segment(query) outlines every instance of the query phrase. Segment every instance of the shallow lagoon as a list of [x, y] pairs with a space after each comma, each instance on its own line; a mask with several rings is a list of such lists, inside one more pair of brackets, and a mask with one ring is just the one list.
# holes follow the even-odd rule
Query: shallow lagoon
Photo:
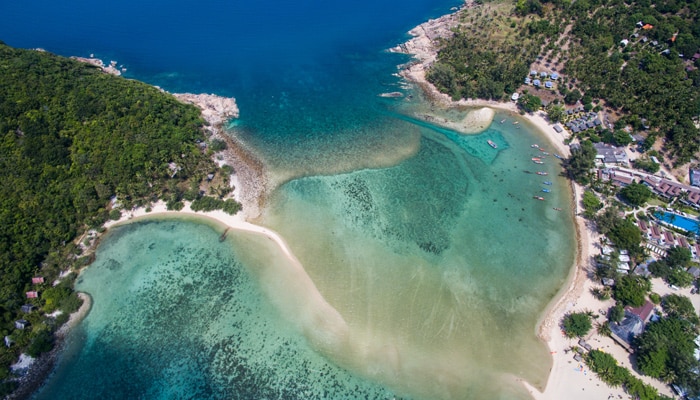
[[[525, 394], [512, 376], [524, 377], [536, 385], [544, 383], [550, 363], [549, 354], [534, 334], [537, 318], [565, 279], [574, 257], [574, 230], [570, 214], [552, 208], [571, 209], [569, 189], [553, 159], [546, 161], [553, 193], [541, 194], [543, 178], [533, 173], [531, 142], [542, 142], [523, 124], [495, 124], [482, 135], [464, 136], [410, 118], [425, 105], [392, 74], [407, 57], [383, 52], [406, 38], [404, 32], [431, 17], [441, 16], [460, 1], [411, 0], [364, 1], [357, 3], [281, 1], [272, 10], [269, 3], [212, 0], [201, 3], [126, 0], [115, 4], [78, 1], [70, 4], [41, 0], [32, 3], [12, 2], [2, 8], [8, 23], [0, 26], [0, 39], [14, 46], [43, 48], [64, 55], [96, 56], [126, 64], [128, 76], [174, 91], [209, 92], [237, 97], [242, 117], [232, 129], [263, 158], [279, 187], [271, 196], [261, 222], [281, 233], [303, 263], [316, 288], [337, 314], [323, 318], [328, 309], [304, 300], [309, 287], [296, 286], [285, 261], [270, 242], [243, 234], [229, 235], [229, 241], [219, 244], [216, 228], [190, 222], [149, 222], [114, 229], [104, 240], [95, 263], [84, 273], [78, 287], [94, 296], [94, 309], [71, 335], [69, 350], [40, 398], [360, 398], [392, 398], [396, 392], [418, 398], [523, 398]], [[403, 99], [381, 98], [380, 92], [405, 92]], [[499, 144], [498, 151], [486, 145], [487, 138]], [[548, 198], [544, 203], [533, 199], [536, 194]]]
[[160, 398], [321, 399], [392, 398], [392, 392], [379, 385], [360, 379], [330, 363], [311, 349], [306, 342], [264, 297], [250, 272], [241, 264], [255, 258], [253, 263], [283, 263], [269, 241], [245, 234], [223, 243], [218, 240], [222, 229], [211, 224], [182, 220], [159, 220], [132, 224], [113, 229], [100, 247], [97, 261], [79, 277], [77, 288], [92, 294], [93, 306], [89, 315], [69, 336], [66, 350], [54, 375], [36, 399], [72, 398]]
[[[114, 229], [103, 241], [94, 264], [79, 279], [78, 288], [94, 297], [93, 311], [70, 337], [72, 345], [40, 399], [66, 395], [77, 398], [114, 394], [131, 397], [169, 397], [193, 394], [198, 398], [391, 398], [396, 395], [429, 399], [457, 399], [528, 398], [516, 378], [523, 378], [538, 386], [546, 382], [551, 360], [546, 348], [535, 336], [536, 320], [564, 281], [574, 256], [571, 216], [552, 207], [570, 208], [570, 195], [566, 181], [556, 175], [559, 168], [553, 157], [544, 165], [551, 175], [544, 177], [534, 174], [530, 158], [538, 153], [530, 147], [536, 136], [511, 124], [497, 124], [481, 135], [461, 136], [422, 127], [417, 154], [389, 167], [294, 179], [281, 186], [271, 198], [261, 222], [283, 234], [315, 285], [305, 287], [272, 241], [233, 231], [225, 243], [219, 243], [217, 229], [188, 221], [141, 222]], [[542, 194], [544, 179], [553, 181], [552, 193]], [[324, 305], [307, 294], [316, 290], [323, 296]], [[487, 137], [500, 145], [497, 151], [486, 144]], [[535, 195], [547, 196], [544, 202], [533, 199]]]

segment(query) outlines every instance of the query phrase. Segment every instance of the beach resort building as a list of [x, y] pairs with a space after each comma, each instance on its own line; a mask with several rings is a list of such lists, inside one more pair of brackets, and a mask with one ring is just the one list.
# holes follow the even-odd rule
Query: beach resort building
[[15, 328], [20, 330], [24, 330], [25, 328], [29, 327], [30, 323], [26, 320], [25, 319], [22, 319], [15, 321]]
[[700, 187], [700, 170], [698, 169], [691, 169], [689, 170], [689, 174], [690, 182], [691, 186]]
[[609, 324], [612, 335], [611, 336], [615, 342], [621, 345], [626, 350], [631, 353], [633, 352], [632, 344], [635, 337], [643, 332], [644, 328], [644, 322], [638, 315], [634, 314], [627, 309], [625, 309], [623, 321], [616, 323]]
[[595, 143], [594, 147], [597, 153], [596, 157], [596, 161], [602, 164], [613, 164], [611, 165], [628, 164], [628, 158], [626, 153], [624, 149], [613, 146], [608, 144], [602, 143]]
[[30, 304], [25, 304], [20, 307], [21, 312], [22, 312], [26, 314], [30, 313], [34, 310], [35, 306]]

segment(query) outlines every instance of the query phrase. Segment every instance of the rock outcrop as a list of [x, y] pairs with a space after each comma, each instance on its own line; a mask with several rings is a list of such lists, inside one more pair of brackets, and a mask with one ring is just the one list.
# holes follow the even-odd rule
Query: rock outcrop
[[239, 118], [239, 110], [234, 98], [229, 98], [211, 94], [202, 94], [183, 93], [179, 94], [172, 94], [182, 102], [193, 104], [202, 110], [202, 116], [213, 126], [220, 125], [233, 118]]

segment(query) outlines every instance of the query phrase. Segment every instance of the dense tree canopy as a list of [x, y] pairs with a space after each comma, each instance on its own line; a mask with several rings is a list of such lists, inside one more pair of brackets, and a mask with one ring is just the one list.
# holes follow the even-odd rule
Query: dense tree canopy
[[592, 327], [591, 318], [589, 313], [581, 312], [579, 313], [571, 313], [565, 316], [563, 322], [565, 334], [569, 337], [577, 337], [585, 336], [589, 332]]
[[693, 324], [687, 320], [678, 318], [674, 316], [670, 316], [649, 324], [646, 329], [636, 340], [639, 368], [645, 374], [672, 383], [676, 383], [688, 388], [693, 393], [700, 393], [700, 379], [698, 379], [697, 368], [700, 367], [700, 363], [694, 356], [695, 347], [694, 340], [697, 335], [697, 331]]
[[[125, 207], [150, 202], [189, 180], [198, 183], [203, 175], [216, 171], [216, 166], [196, 141], [206, 140], [201, 129], [203, 121], [197, 108], [180, 103], [172, 96], [146, 84], [109, 75], [92, 66], [39, 51], [13, 49], [0, 43], [0, 180], [0, 270], [0, 335], [9, 335], [16, 343], [10, 348], [0, 346], [0, 379], [6, 377], [8, 364], [14, 361], [21, 348], [29, 346], [29, 351], [39, 353], [51, 347], [50, 327], [45, 324], [41, 313], [58, 309], [71, 313], [80, 303], [67, 281], [56, 287], [50, 285], [61, 270], [90, 262], [88, 257], [80, 257], [80, 251], [73, 241], [89, 227], [99, 227], [109, 216], [110, 199], [115, 198]], [[21, 317], [30, 321], [30, 328], [23, 330], [14, 329], [14, 320]], [[20, 306], [27, 302], [35, 306], [35, 311], [20, 314]], [[34, 274], [45, 276], [44, 283], [31, 284]], [[25, 291], [39, 291], [38, 298], [26, 299]], [[176, 165], [179, 171], [173, 178], [169, 163]]]
[[631, 255], [636, 255], [640, 253], [641, 236], [641, 232], [639, 229], [631, 220], [618, 218], [609, 233], [607, 234], [609, 239], [615, 244], [618, 249], [624, 250], [628, 250]]
[[620, 190], [621, 197], [631, 205], [637, 207], [645, 204], [648, 199], [652, 196], [652, 192], [646, 185], [639, 183], [633, 182]]
[[680, 287], [687, 287], [693, 284], [694, 277], [685, 269], [690, 265], [691, 255], [690, 249], [680, 246], [672, 246], [667, 252], [665, 257], [650, 264], [649, 269], [653, 276], [661, 278], [668, 283]]
[[651, 291], [651, 284], [648, 279], [638, 275], [624, 275], [616, 281], [613, 291], [613, 295], [614, 299], [624, 305], [628, 305], [634, 307], [639, 307], [644, 304], [646, 296]]
[[[636, 129], [648, 126], [652, 135], [665, 135], [668, 149], [676, 156], [679, 163], [687, 163], [700, 148], [700, 131], [692, 121], [700, 112], [700, 60], [694, 60], [692, 56], [700, 51], [700, 11], [696, 0], [651, 2], [646, 0], [600, 1], [517, 0], [512, 3], [489, 3], [461, 11], [461, 23], [453, 38], [444, 41], [437, 60], [427, 74], [428, 80], [455, 99], [466, 98], [498, 99], [516, 90], [521, 86], [531, 64], [538, 59], [561, 73], [562, 77], [557, 83], [560, 99], [570, 105], [582, 102], [586, 110], [593, 108], [593, 103], [603, 105], [611, 111], [622, 115], [623, 126], [628, 123]], [[630, 142], [629, 134], [619, 128], [605, 141], [622, 145]], [[646, 30], [639, 23], [649, 24]]]
[[586, 190], [584, 193], [582, 202], [585, 210], [585, 214], [587, 218], [594, 217], [597, 211], [601, 209], [603, 205], [599, 198], [597, 197], [595, 193], [590, 190]]
[[565, 161], [564, 165], [568, 177], [581, 184], [585, 184], [589, 181], [591, 171], [595, 165], [596, 150], [595, 149], [590, 141], [583, 141], [579, 147], [572, 149], [570, 157]]

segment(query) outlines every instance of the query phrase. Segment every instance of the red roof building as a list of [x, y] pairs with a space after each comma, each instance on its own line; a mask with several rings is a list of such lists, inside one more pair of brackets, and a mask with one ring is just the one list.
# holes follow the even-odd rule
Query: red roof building
[[648, 229], [648, 227], [645, 221], [643, 220], [638, 220], [638, 225], [642, 233], [646, 233]]
[[32, 280], [32, 284], [40, 284], [44, 283], [44, 277], [33, 277]]
[[26, 292], [26, 297], [29, 298], [38, 298], [38, 292], [36, 291], [28, 291], [30, 292]]
[[647, 322], [650, 317], [652, 312], [654, 308], [654, 304], [647, 300], [643, 306], [635, 308], [627, 307], [625, 308], [633, 314], [639, 317], [643, 322]]
[[664, 237], [667, 245], [671, 246], [675, 245], [676, 240], [675, 239], [674, 235], [669, 231], [664, 231]]

